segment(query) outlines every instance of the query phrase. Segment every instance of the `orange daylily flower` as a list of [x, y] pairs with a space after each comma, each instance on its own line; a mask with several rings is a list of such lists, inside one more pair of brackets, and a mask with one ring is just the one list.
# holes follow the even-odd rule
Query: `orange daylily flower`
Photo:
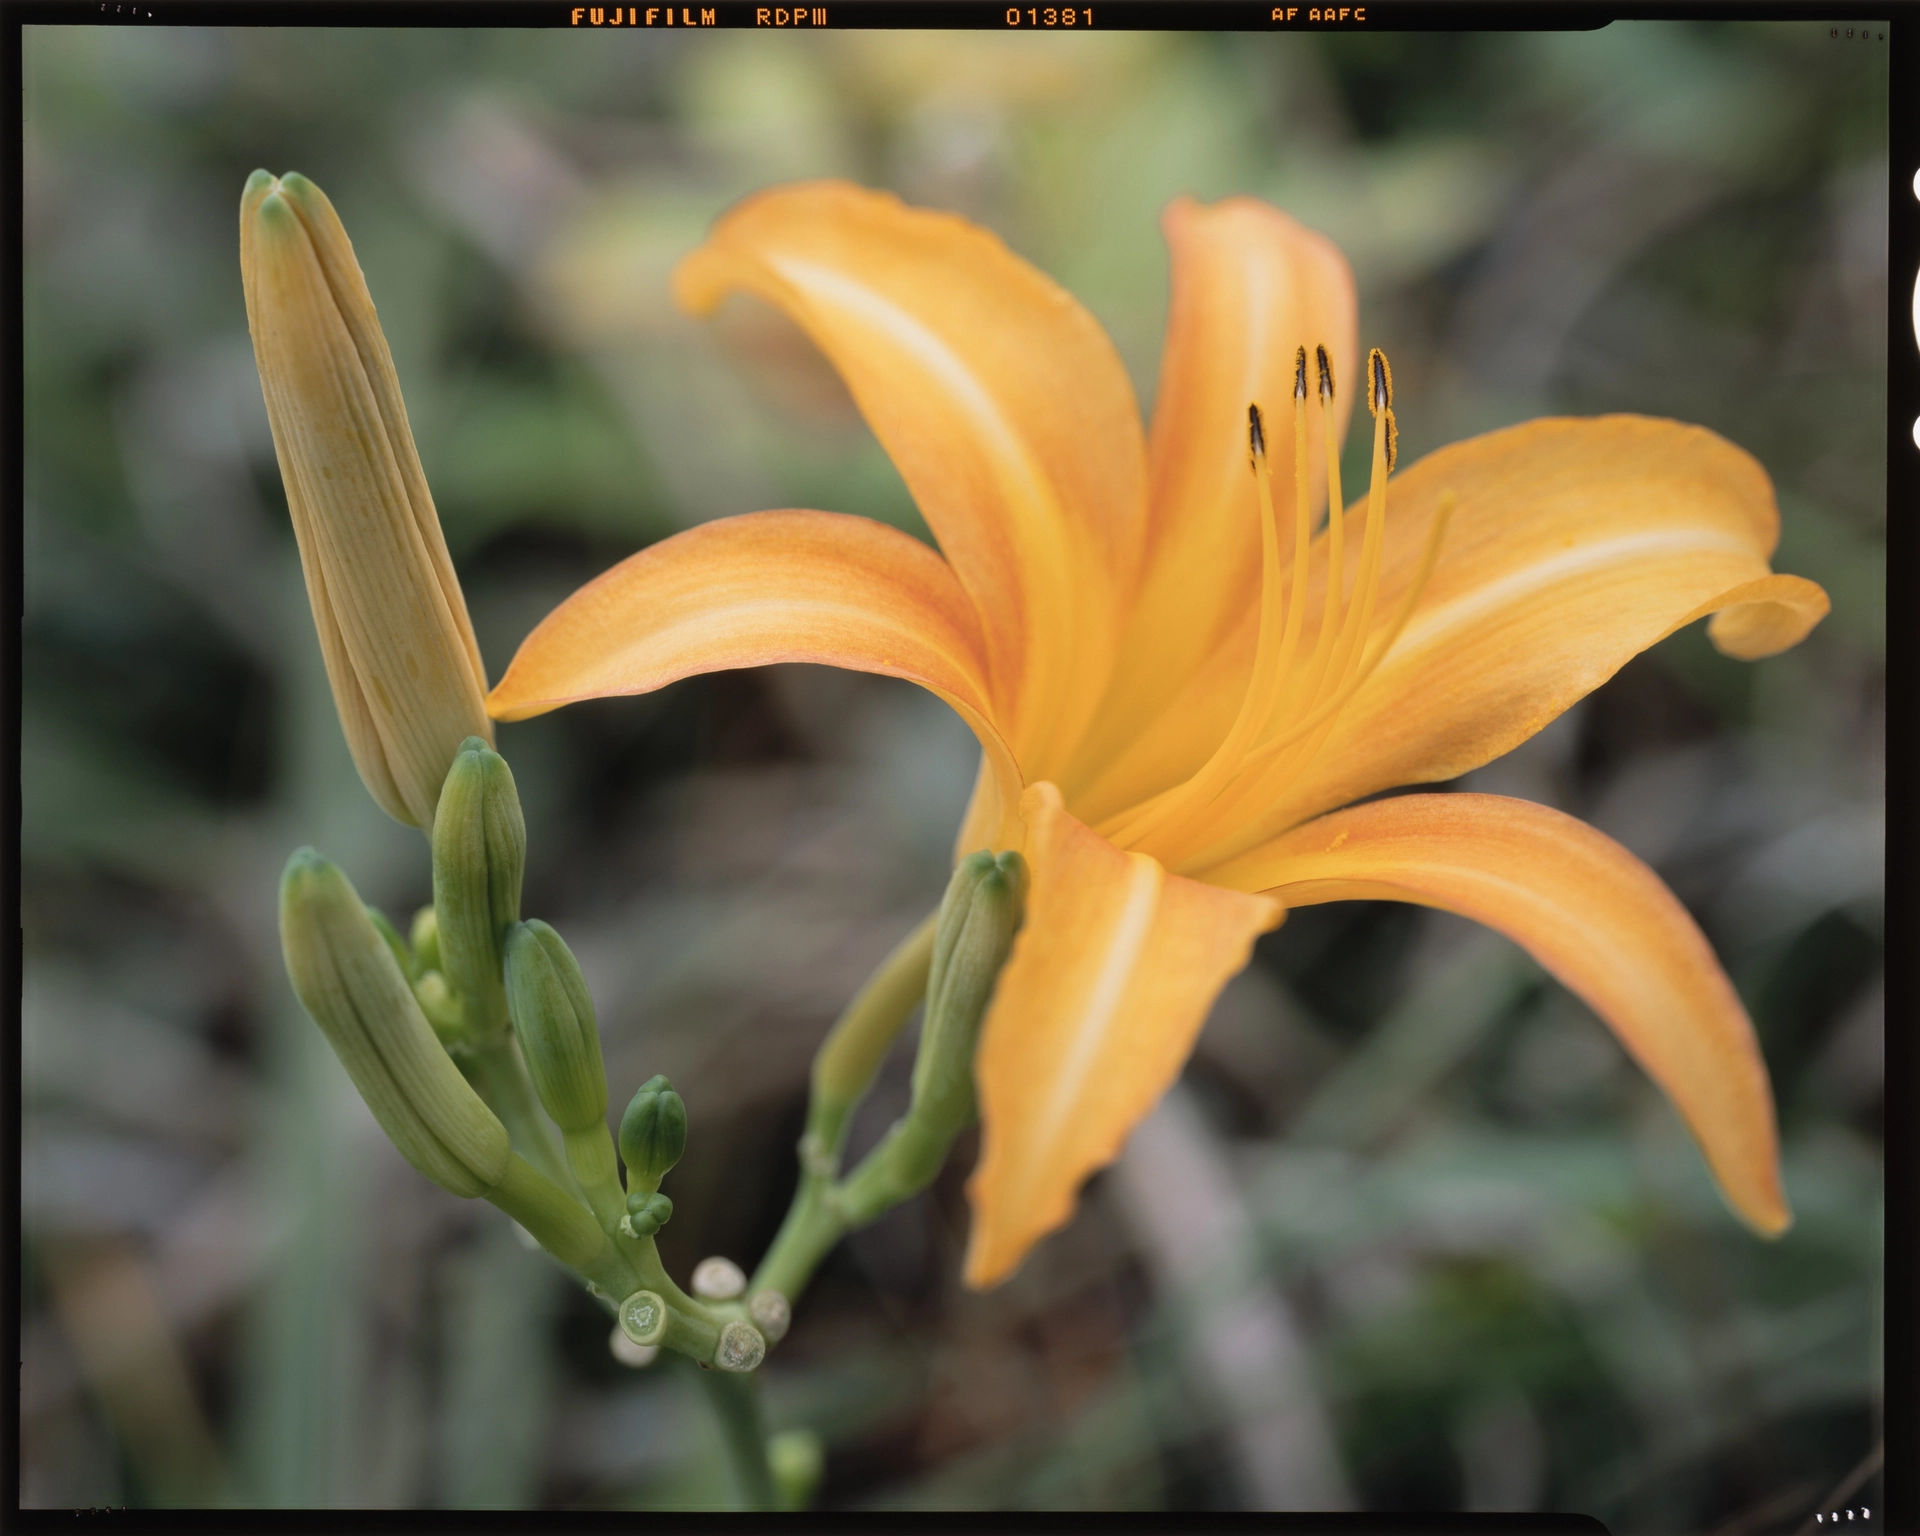
[[[1749, 1021], [1707, 943], [1676, 899], [1642, 862], [1591, 828], [1543, 806], [1478, 794], [1409, 795], [1353, 805], [1378, 790], [1453, 778], [1515, 747], [1663, 636], [1704, 615], [1722, 652], [1753, 659], [1793, 646], [1828, 609], [1819, 586], [1769, 570], [1779, 520], [1767, 476], [1749, 455], [1702, 428], [1636, 417], [1539, 420], [1440, 450], [1394, 477], [1391, 380], [1378, 353], [1359, 366], [1353, 280], [1336, 247], [1272, 208], [1244, 198], [1167, 210], [1174, 289], [1160, 389], [1149, 435], [1113, 346], [1073, 298], [978, 227], [842, 183], [763, 192], [731, 210], [675, 274], [681, 305], [704, 315], [735, 289], [757, 294], [797, 320], [839, 370], [939, 540], [940, 552], [876, 522], [819, 511], [767, 511], [700, 526], [640, 552], [570, 597], [529, 636], [488, 702], [497, 719], [522, 719], [578, 699], [645, 692], [696, 672], [810, 661], [911, 679], [949, 702], [978, 735], [985, 756], [957, 850], [1021, 848], [1033, 867], [1027, 918], [985, 1020], [976, 1068], [983, 1131], [966, 1278], [982, 1286], [1006, 1277], [1175, 1079], [1219, 990], [1288, 907], [1356, 897], [1408, 901], [1464, 913], [1509, 935], [1594, 1009], [1674, 1101], [1735, 1211], [1763, 1234], [1785, 1229], [1771, 1092]], [[1321, 505], [1339, 507], [1338, 448], [1356, 379], [1375, 420], [1371, 494], [1311, 532]]]

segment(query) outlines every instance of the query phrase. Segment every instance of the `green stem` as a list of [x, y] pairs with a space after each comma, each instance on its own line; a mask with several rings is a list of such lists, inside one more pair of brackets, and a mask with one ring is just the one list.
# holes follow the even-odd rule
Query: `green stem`
[[834, 1199], [834, 1180], [803, 1171], [794, 1201], [774, 1241], [748, 1287], [749, 1296], [763, 1290], [779, 1291], [792, 1304], [806, 1285], [815, 1269], [848, 1228]]
[[936, 1178], [956, 1133], [931, 1128], [925, 1120], [910, 1113], [892, 1126], [886, 1136], [835, 1190], [832, 1203], [847, 1230], [865, 1225], [927, 1187]]
[[937, 909], [890, 952], [831, 1029], [815, 1057], [806, 1137], [802, 1151], [803, 1164], [829, 1159], [836, 1173], [852, 1111], [868, 1092], [886, 1054], [926, 992], [939, 914]]
[[640, 1288], [631, 1267], [585, 1207], [516, 1152], [510, 1155], [505, 1176], [485, 1197], [526, 1229], [548, 1252], [584, 1276], [616, 1302]]
[[538, 1104], [511, 1032], [498, 1036], [486, 1046], [473, 1048], [455, 1058], [470, 1081], [505, 1126], [514, 1147], [546, 1176], [570, 1194], [581, 1195], [580, 1188]]
[[835, 1198], [835, 1183], [853, 1110], [869, 1090], [887, 1052], [926, 993], [938, 917], [937, 909], [887, 956], [830, 1031], [814, 1059], [808, 1118], [799, 1148], [800, 1178], [787, 1217], [749, 1286], [749, 1293], [775, 1289], [794, 1302], [827, 1252], [849, 1228]]
[[702, 1369], [699, 1374], [720, 1423], [744, 1507], [754, 1510], [778, 1510], [781, 1505], [768, 1458], [767, 1439], [756, 1375]]
[[612, 1237], [617, 1235], [618, 1224], [625, 1212], [624, 1194], [620, 1186], [612, 1139], [604, 1123], [597, 1123], [582, 1131], [563, 1131], [566, 1161], [585, 1199], [603, 1228]]
[[[617, 1242], [638, 1277], [642, 1288], [654, 1291], [662, 1297], [674, 1311], [685, 1314], [697, 1320], [703, 1326], [712, 1326], [716, 1336], [720, 1320], [709, 1307], [689, 1296], [675, 1283], [665, 1270], [652, 1237], [630, 1238], [623, 1236]], [[711, 1358], [710, 1351], [703, 1358]]]

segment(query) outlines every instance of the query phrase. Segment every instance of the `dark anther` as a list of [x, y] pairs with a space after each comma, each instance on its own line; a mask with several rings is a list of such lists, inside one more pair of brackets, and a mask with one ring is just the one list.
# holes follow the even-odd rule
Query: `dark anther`
[[1305, 400], [1307, 393], [1307, 370], [1306, 349], [1302, 346], [1297, 349], [1296, 360], [1296, 372], [1294, 388], [1294, 397], [1298, 400]]
[[1332, 367], [1329, 355], [1324, 345], [1317, 345], [1316, 352], [1320, 396], [1329, 403], [1333, 398], [1335, 391]]
[[1392, 395], [1390, 368], [1383, 352], [1374, 348], [1369, 354], [1369, 369], [1371, 377], [1371, 406], [1374, 412], [1390, 408]]
[[1262, 416], [1257, 404], [1250, 403], [1248, 410], [1249, 438], [1250, 452], [1255, 459], [1263, 459], [1265, 455], [1264, 428]]

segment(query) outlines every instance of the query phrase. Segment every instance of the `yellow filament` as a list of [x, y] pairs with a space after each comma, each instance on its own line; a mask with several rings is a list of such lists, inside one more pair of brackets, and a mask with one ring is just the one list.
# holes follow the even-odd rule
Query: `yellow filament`
[[[1174, 790], [1150, 802], [1113, 834], [1113, 840], [1124, 846], [1135, 845], [1185, 809], [1206, 803], [1232, 778], [1248, 742], [1265, 723], [1280, 676], [1279, 664], [1283, 657], [1282, 622], [1284, 604], [1280, 572], [1277, 522], [1271, 497], [1270, 474], [1258, 405], [1249, 406], [1251, 464], [1259, 499], [1262, 551], [1261, 613], [1253, 667], [1234, 724], [1204, 765]], [[1306, 508], [1296, 505], [1295, 525], [1305, 524]], [[1298, 633], [1297, 613], [1284, 627], [1288, 635]], [[1296, 417], [1303, 406], [1296, 390]], [[1295, 587], [1298, 594], [1302, 584], [1296, 575]]]
[[1317, 698], [1331, 658], [1342, 603], [1344, 582], [1344, 525], [1338, 439], [1333, 410], [1333, 381], [1330, 361], [1324, 347], [1316, 348], [1320, 377], [1319, 392], [1325, 445], [1328, 486], [1328, 570], [1322, 619], [1302, 694], [1309, 701]]
[[[1295, 676], [1305, 618], [1312, 547], [1305, 348], [1297, 353], [1294, 422], [1293, 570], [1290, 593], [1281, 594], [1280, 535], [1258, 407], [1250, 407], [1250, 453], [1259, 502], [1262, 549], [1261, 615], [1253, 660], [1234, 723], [1204, 764], [1186, 780], [1103, 824], [1100, 830], [1122, 847], [1139, 847], [1149, 838], [1166, 850], [1209, 845], [1231, 837], [1242, 813], [1259, 814], [1256, 797], [1269, 797], [1312, 759], [1332, 733], [1335, 718], [1392, 649], [1431, 577], [1454, 505], [1452, 493], [1444, 494], [1414, 577], [1378, 642], [1370, 644], [1385, 541], [1386, 490], [1395, 455], [1395, 424], [1385, 357], [1376, 351], [1368, 358], [1368, 402], [1375, 424], [1367, 514], [1350, 598], [1344, 591], [1345, 544], [1331, 370], [1323, 347], [1319, 352], [1319, 400], [1326, 443], [1330, 509], [1323, 614], [1311, 657]], [[1277, 734], [1260, 739], [1276, 721], [1286, 722]]]
[[[1389, 440], [1392, 430], [1392, 414], [1378, 389], [1369, 393], [1369, 404], [1374, 413], [1375, 423], [1366, 524], [1361, 557], [1352, 600], [1347, 604], [1333, 652], [1328, 681], [1336, 695], [1342, 691], [1361, 655], [1362, 643], [1371, 615], [1383, 540]], [[1377, 378], [1384, 377], [1384, 361], [1377, 349], [1370, 358], [1370, 372]], [[1320, 702], [1316, 694], [1309, 707]]]
[[[1209, 837], [1230, 835], [1243, 811], [1258, 809], [1248, 804], [1257, 797], [1271, 799], [1276, 787], [1302, 772], [1331, 735], [1335, 718], [1375, 671], [1398, 640], [1431, 577], [1455, 506], [1454, 493], [1443, 493], [1418, 567], [1394, 614], [1377, 643], [1368, 648], [1365, 659], [1339, 691], [1279, 735], [1262, 743], [1246, 754], [1233, 787], [1215, 802], [1204, 828], [1195, 828], [1194, 843], [1204, 845]], [[1287, 748], [1299, 748], [1274, 766], [1264, 766]], [[1256, 777], [1250, 772], [1259, 766], [1265, 769]], [[1210, 848], [1206, 862], [1217, 862]]]
[[1450, 491], [1443, 494], [1420, 563], [1408, 589], [1382, 637], [1338, 693], [1276, 737], [1261, 743], [1248, 753], [1244, 764], [1250, 767], [1296, 741], [1337, 712], [1377, 668], [1400, 635], [1431, 576], [1456, 503]]

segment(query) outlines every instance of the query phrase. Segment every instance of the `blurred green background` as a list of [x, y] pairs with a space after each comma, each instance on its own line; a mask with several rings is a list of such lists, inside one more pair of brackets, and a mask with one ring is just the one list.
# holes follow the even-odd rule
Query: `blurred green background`
[[[773, 1420], [824, 1436], [826, 1506], [1511, 1508], [1591, 1511], [1617, 1531], [1787, 1531], [1827, 1500], [1877, 1503], [1873, 1479], [1839, 1491], [1879, 1441], [1887, 84], [1885, 45], [1811, 25], [1660, 24], [1558, 34], [1245, 35], [25, 29], [24, 1048], [22, 1502], [45, 1507], [144, 1504], [695, 1506], [734, 1496], [703, 1397], [669, 1364], [631, 1371], [608, 1354], [606, 1317], [490, 1209], [432, 1188], [388, 1147], [287, 989], [274, 932], [274, 884], [289, 849], [312, 842], [397, 917], [429, 899], [425, 840], [381, 816], [352, 773], [320, 668], [244, 322], [235, 212], [249, 170], [304, 171], [339, 207], [378, 303], [491, 675], [552, 603], [633, 549], [703, 519], [767, 506], [826, 506], [921, 528], [902, 486], [830, 373], [796, 332], [744, 302], [699, 327], [671, 309], [665, 275], [732, 199], [795, 176], [843, 175], [982, 220], [1075, 293], [1110, 330], [1150, 406], [1167, 293], [1157, 213], [1176, 193], [1265, 195], [1344, 245], [1362, 288], [1361, 341], [1393, 356], [1406, 455], [1543, 412], [1645, 411], [1705, 423], [1759, 456], [1780, 490], [1783, 568], [1823, 582], [1835, 611], [1794, 653], [1747, 667], [1680, 633], [1510, 757], [1462, 781], [1583, 815], [1656, 865], [1700, 919], [1753, 1012], [1778, 1094], [1795, 1228], [1763, 1244], [1724, 1211], [1676, 1118], [1595, 1020], [1502, 939], [1414, 908], [1349, 904], [1296, 913], [1222, 998], [1184, 1082], [1012, 1283], [983, 1296], [959, 1288], [968, 1141], [936, 1187], [836, 1252], [765, 1373]], [[676, 1274], [710, 1251], [753, 1262], [785, 1209], [812, 1047], [871, 966], [937, 898], [976, 754], [958, 721], [904, 683], [783, 667], [702, 679], [501, 729], [530, 823], [527, 908], [567, 934], [597, 994], [615, 1102], [659, 1070], [684, 1091], [694, 1130], [662, 1248]], [[905, 1104], [902, 1057], [857, 1122], [856, 1152]]]

